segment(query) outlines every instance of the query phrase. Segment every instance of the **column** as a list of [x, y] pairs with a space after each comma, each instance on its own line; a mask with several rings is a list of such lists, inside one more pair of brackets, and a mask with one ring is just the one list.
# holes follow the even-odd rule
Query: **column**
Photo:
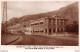
[[54, 19], [53, 22], [53, 33], [55, 33], [56, 25], [56, 19]]
[[47, 33], [49, 36], [49, 18], [47, 18], [47, 23], [46, 21], [47, 25]]
[[59, 31], [60, 33], [60, 20], [59, 18], [58, 25]]
[[51, 19], [51, 34], [53, 34], [53, 19]]
[[63, 21], [63, 33], [65, 29], [64, 28], [64, 18]]
[[55, 24], [56, 22], [56, 27], [55, 31], [57, 34], [57, 19], [56, 17], [56, 21]]

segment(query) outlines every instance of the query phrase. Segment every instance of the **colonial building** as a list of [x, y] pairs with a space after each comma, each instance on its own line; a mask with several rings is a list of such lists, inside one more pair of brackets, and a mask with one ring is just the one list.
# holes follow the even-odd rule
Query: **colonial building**
[[47, 17], [36, 20], [32, 20], [30, 24], [31, 26], [31, 33], [34, 34], [45, 34], [50, 35], [54, 33], [65, 32], [65, 28], [67, 24], [67, 19], [63, 18], [59, 18], [58, 16], [53, 16], [51, 17]]

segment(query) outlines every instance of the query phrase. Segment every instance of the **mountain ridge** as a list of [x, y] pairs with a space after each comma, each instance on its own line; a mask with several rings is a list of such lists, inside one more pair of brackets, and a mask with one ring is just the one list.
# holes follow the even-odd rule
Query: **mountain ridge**
[[34, 20], [46, 17], [56, 15], [63, 18], [68, 18], [70, 23], [74, 21], [78, 22], [78, 16], [79, 18], [78, 13], [78, 2], [74, 2], [76, 3], [73, 3], [65, 7], [63, 7], [58, 10], [53, 11], [44, 13], [36, 14], [28, 15], [22, 16], [19, 18], [13, 18], [13, 20], [9, 20], [8, 22], [10, 25], [17, 24], [17, 23], [20, 24], [24, 23], [25, 21], [25, 23], [30, 21], [28, 20]]

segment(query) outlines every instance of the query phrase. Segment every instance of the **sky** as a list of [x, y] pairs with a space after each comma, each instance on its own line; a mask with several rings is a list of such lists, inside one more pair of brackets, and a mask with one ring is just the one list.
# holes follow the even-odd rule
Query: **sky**
[[42, 13], [48, 12], [52, 11], [57, 10], [70, 4], [75, 3], [72, 1], [8, 1], [7, 4], [7, 18], [8, 20], [15, 17], [19, 17], [18, 18], [25, 15], [37, 14]]

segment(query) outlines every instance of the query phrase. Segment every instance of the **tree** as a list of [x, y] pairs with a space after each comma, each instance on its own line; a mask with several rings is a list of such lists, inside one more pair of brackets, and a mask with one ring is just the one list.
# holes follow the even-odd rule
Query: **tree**
[[67, 32], [71, 32], [78, 33], [78, 27], [79, 29], [78, 24], [78, 22], [74, 21], [72, 23], [66, 26], [66, 30]]

